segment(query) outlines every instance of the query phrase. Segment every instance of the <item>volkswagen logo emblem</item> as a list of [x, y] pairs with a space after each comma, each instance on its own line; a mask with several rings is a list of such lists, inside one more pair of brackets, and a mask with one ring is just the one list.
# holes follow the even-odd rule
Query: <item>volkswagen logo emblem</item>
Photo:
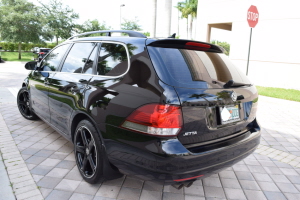
[[237, 99], [237, 94], [233, 91], [230, 96], [231, 96], [232, 101], [234, 101], [234, 103]]

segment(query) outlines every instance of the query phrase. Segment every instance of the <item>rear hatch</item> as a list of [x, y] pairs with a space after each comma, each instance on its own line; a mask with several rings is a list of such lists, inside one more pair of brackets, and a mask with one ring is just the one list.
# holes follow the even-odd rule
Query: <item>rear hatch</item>
[[155, 69], [160, 79], [167, 84], [173, 86], [177, 93], [181, 103], [184, 123], [183, 127], [178, 135], [178, 139], [186, 146], [190, 146], [202, 144], [208, 144], [227, 139], [246, 133], [251, 127], [251, 122], [255, 119], [258, 93], [256, 89], [244, 74], [236, 67], [232, 63], [219, 47], [211, 44], [184, 40], [173, 40], [159, 40], [148, 42], [147, 47], [150, 56]]

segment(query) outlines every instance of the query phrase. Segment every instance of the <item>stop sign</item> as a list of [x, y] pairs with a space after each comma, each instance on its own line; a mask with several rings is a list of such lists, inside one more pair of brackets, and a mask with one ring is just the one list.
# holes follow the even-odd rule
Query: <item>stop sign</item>
[[251, 5], [249, 9], [248, 8], [247, 16], [247, 20], [250, 27], [253, 28], [257, 25], [259, 17], [259, 14], [256, 6]]

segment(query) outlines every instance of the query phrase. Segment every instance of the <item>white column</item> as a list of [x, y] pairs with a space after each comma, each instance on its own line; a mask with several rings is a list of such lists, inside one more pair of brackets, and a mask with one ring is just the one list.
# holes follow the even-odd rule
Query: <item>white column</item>
[[156, 27], [157, 11], [157, 0], [152, 0], [151, 4], [152, 14], [151, 18], [152, 22], [151, 21], [152, 25], [150, 32], [150, 37], [156, 37]]
[[164, 4], [164, 15], [163, 20], [165, 21], [164, 25], [165, 29], [164, 31], [165, 35], [164, 37], [167, 37], [171, 35], [171, 25], [172, 9], [172, 0], [163, 0], [165, 1]]

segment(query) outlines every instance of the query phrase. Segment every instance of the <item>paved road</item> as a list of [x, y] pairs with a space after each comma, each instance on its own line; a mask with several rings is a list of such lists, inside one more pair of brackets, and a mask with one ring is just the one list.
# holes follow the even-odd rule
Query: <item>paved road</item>
[[[15, 79], [13, 84], [8, 80], [0, 83], [0, 148], [10, 180], [13, 184], [13, 189], [18, 199], [40, 199], [44, 198], [48, 200], [57, 199], [63, 200], [88, 199], [100, 200], [107, 199], [127, 199], [133, 200], [144, 199], [148, 200], [155, 199], [168, 199], [172, 200], [181, 199], [203, 200], [218, 199], [244, 199], [255, 200], [268, 199], [272, 200], [281, 199], [295, 200], [300, 198], [300, 103], [260, 96], [259, 101], [258, 119], [262, 128], [262, 141], [258, 150], [244, 160], [220, 173], [205, 179], [197, 181], [189, 188], [177, 190], [169, 186], [160, 186], [148, 181], [143, 181], [125, 176], [119, 179], [105, 182], [95, 185], [91, 185], [82, 180], [75, 163], [72, 144], [67, 141], [42, 121], [27, 121], [20, 115], [16, 106], [15, 95], [19, 82], [27, 72], [16, 64], [3, 67], [0, 63], [0, 75], [4, 69], [7, 74]], [[14, 69], [18, 70], [18, 75], [11, 75]], [[4, 84], [9, 83], [9, 88]]]
[[24, 68], [26, 62], [7, 62], [5, 63], [0, 63], [0, 87], [20, 87], [23, 81], [26, 77], [29, 71]]

